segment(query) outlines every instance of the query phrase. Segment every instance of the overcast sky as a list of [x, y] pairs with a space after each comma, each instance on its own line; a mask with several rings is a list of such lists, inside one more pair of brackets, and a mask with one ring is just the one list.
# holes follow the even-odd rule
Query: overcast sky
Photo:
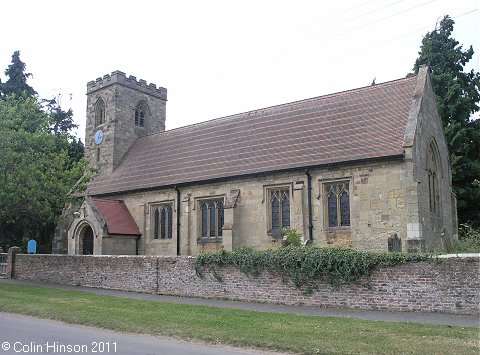
[[84, 139], [87, 82], [117, 70], [166, 88], [168, 95], [166, 126], [170, 129], [223, 116], [368, 85], [376, 78], [377, 83], [401, 78], [411, 71], [425, 33], [434, 29], [437, 22], [448, 13], [455, 21], [454, 37], [465, 47], [472, 45], [476, 53], [468, 68], [479, 71], [480, 35], [480, 0], [364, 0], [342, 1], [298, 0], [294, 1], [268, 0], [127, 1], [91, 1], [17, 0], [2, 2], [0, 18], [3, 30], [0, 42], [0, 77], [4, 80], [3, 70], [10, 64], [13, 51], [20, 50], [28, 71], [34, 75], [28, 82], [44, 99], [60, 95], [62, 108], [73, 108], [76, 123], [80, 125], [77, 135]]

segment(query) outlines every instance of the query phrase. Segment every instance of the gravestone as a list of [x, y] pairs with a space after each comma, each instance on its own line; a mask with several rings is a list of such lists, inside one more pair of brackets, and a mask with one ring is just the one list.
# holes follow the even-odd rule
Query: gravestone
[[397, 234], [393, 234], [392, 236], [388, 238], [388, 251], [391, 252], [402, 252], [401, 240], [398, 236]]

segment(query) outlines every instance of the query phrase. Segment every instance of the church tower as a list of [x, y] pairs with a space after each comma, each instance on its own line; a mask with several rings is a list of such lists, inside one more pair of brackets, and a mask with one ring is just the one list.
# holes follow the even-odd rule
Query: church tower
[[110, 74], [87, 83], [87, 114], [85, 142], [85, 158], [102, 173], [112, 172], [117, 168], [123, 157], [138, 138], [147, 135], [165, 130], [167, 90], [154, 84], [147, 84], [145, 80], [138, 80], [133, 76], [126, 77], [125, 72], [115, 71]]

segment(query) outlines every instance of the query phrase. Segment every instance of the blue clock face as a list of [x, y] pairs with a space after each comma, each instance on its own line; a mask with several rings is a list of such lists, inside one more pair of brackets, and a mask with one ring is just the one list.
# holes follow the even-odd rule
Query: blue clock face
[[102, 143], [104, 135], [102, 130], [97, 130], [95, 134], [95, 144], [97, 144], [97, 145]]

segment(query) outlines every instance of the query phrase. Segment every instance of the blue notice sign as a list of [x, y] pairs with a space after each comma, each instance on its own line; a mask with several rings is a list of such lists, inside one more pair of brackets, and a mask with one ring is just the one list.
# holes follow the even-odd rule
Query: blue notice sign
[[36, 250], [37, 242], [34, 240], [29, 240], [28, 242], [27, 253], [30, 254], [36, 254]]

